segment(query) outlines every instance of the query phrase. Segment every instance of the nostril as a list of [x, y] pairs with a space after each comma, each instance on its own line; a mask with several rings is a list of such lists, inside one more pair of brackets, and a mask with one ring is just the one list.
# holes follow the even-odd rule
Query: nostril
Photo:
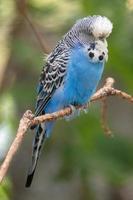
[[90, 52], [89, 55], [90, 58], [93, 58], [94, 57], [94, 53]]
[[101, 61], [102, 61], [104, 57], [101, 55], [99, 57], [100, 62]]

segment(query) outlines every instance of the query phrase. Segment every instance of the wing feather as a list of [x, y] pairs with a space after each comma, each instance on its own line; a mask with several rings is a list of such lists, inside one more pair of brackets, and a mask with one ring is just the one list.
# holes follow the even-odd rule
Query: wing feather
[[69, 49], [64, 46], [60, 44], [58, 44], [52, 53], [48, 56], [46, 64], [42, 71], [40, 78], [39, 85], [38, 94], [35, 112], [35, 116], [41, 115], [41, 114], [45, 112], [46, 111], [44, 111], [47, 104], [53, 95], [57, 88], [59, 88], [63, 83], [64, 78], [66, 74], [66, 70], [69, 58], [70, 53]]

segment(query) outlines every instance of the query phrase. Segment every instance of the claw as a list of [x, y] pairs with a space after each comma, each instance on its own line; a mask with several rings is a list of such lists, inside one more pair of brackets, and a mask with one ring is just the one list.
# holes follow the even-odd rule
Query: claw
[[80, 115], [80, 110], [75, 108], [76, 107], [70, 104], [69, 107], [71, 108], [72, 112], [69, 116], [65, 116], [64, 119], [67, 121], [69, 121], [75, 118]]

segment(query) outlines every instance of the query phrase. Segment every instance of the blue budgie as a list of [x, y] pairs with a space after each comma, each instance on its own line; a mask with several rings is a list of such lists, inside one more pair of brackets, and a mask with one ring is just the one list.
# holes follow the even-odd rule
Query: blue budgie
[[[43, 68], [40, 77], [38, 88], [38, 94], [36, 106], [35, 111], [35, 116], [41, 115], [54, 112], [69, 106], [83, 105], [87, 103], [96, 90], [98, 84], [104, 69], [104, 64], [108, 58], [108, 54], [107, 43], [106, 39], [112, 31], [112, 24], [108, 18], [100, 16], [89, 16], [84, 18], [77, 21], [67, 34], [65, 34], [61, 40], [57, 44], [53, 51], [49, 55], [46, 60], [46, 64]], [[43, 123], [31, 128], [34, 128], [36, 132], [35, 137], [33, 144], [32, 160], [31, 167], [29, 171], [26, 183], [26, 187], [30, 187], [33, 177], [35, 171], [42, 146], [46, 138], [50, 136], [55, 121]]]

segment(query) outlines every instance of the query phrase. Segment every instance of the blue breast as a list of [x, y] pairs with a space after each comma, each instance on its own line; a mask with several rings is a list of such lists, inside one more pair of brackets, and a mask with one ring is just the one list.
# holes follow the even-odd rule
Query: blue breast
[[[88, 58], [88, 57], [84, 52], [82, 48], [77, 48], [72, 52], [70, 60], [67, 67], [67, 74], [65, 78], [64, 85], [60, 86], [55, 92], [45, 109], [45, 113], [49, 113], [54, 112], [72, 104], [77, 105], [81, 105], [87, 103], [91, 96], [95, 91], [98, 83], [101, 77], [103, 71], [103, 67], [104, 67], [103, 63], [91, 63]], [[54, 124], [54, 121], [50, 122], [45, 122], [45, 127], [47, 131], [47, 137], [49, 137]]]
[[94, 63], [90, 62], [89, 57], [85, 52], [83, 48], [85, 47], [80, 47], [75, 49], [72, 52], [70, 60], [68, 64], [68, 68], [64, 86], [65, 103], [68, 104], [72, 103], [77, 104], [82, 104], [87, 103], [91, 96], [95, 91], [102, 74], [104, 66], [104, 63], [98, 62], [99, 63]]

